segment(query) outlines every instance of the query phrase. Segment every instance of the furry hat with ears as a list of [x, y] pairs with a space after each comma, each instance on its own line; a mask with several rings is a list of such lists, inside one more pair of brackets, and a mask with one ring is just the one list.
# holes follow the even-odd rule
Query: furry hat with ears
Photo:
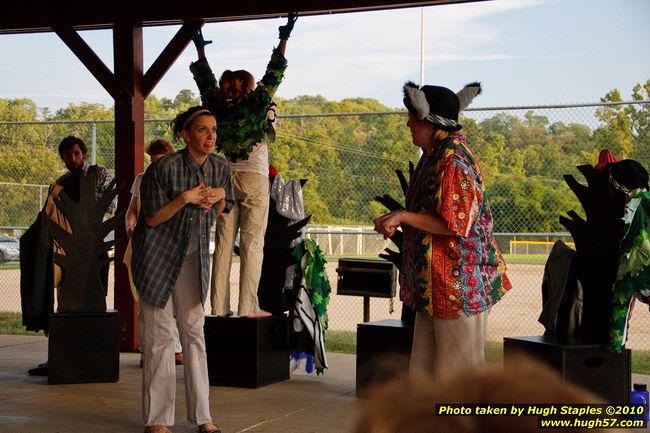
[[481, 84], [477, 82], [466, 85], [462, 90], [456, 93], [444, 87], [438, 86], [426, 85], [419, 87], [412, 82], [407, 82], [403, 88], [404, 97], [403, 102], [407, 109], [420, 120], [426, 120], [447, 130], [454, 131], [459, 131], [462, 127], [458, 122], [459, 113], [465, 109], [477, 95], [481, 93]]

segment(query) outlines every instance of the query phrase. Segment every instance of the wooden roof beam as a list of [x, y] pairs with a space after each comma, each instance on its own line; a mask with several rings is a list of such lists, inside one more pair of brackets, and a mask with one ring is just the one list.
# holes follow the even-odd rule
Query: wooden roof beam
[[106, 29], [112, 28], [115, 23], [128, 19], [145, 27], [159, 25], [181, 25], [186, 22], [202, 20], [206, 22], [213, 22], [258, 19], [285, 16], [290, 11], [298, 11], [302, 16], [366, 11], [447, 4], [483, 1], [488, 0], [432, 0], [424, 1], [402, 0], [276, 0], [272, 2], [264, 0], [216, 1], [198, 3], [190, 9], [186, 3], [175, 0], [134, 0], [130, 2], [90, 2], [86, 0], [31, 0], [29, 6], [31, 13], [25, 9], [25, 4], [17, 1], [4, 2], [0, 16], [0, 33], [28, 33], [53, 31], [52, 23], [63, 22], [77, 30]]

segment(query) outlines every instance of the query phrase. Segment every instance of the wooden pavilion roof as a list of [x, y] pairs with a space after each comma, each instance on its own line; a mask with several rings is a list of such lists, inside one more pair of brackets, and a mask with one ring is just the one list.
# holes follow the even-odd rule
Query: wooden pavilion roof
[[286, 15], [288, 11], [299, 11], [302, 16], [309, 15], [352, 12], [470, 2], [483, 0], [432, 0], [424, 1], [402, 0], [254, 0], [229, 1], [209, 0], [197, 1], [188, 7], [188, 3], [182, 1], [158, 0], [134, 0], [130, 1], [118, 0], [99, 1], [85, 0], [32, 0], [26, 3], [13, 0], [3, 3], [0, 15], [0, 34], [17, 33], [50, 32], [53, 27], [70, 26], [76, 30], [103, 29], [111, 28], [117, 23], [131, 22], [147, 26], [179, 24], [184, 22], [198, 20], [210, 22], [258, 19]]

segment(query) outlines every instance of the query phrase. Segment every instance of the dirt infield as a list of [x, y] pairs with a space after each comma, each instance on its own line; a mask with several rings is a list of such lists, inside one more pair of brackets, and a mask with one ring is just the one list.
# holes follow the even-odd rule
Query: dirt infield
[[[541, 283], [543, 275], [543, 265], [509, 265], [508, 274], [514, 288], [492, 309], [489, 320], [488, 341], [501, 341], [506, 336], [542, 335], [544, 327], [537, 322], [541, 309]], [[337, 276], [336, 271], [337, 263], [327, 263], [327, 270], [332, 288], [332, 295], [328, 310], [329, 318], [329, 329], [355, 331], [358, 323], [363, 322], [363, 298], [355, 296], [341, 296], [336, 294], [336, 286]], [[630, 326], [627, 348], [650, 350], [650, 336], [647, 331], [650, 326], [650, 317], [648, 306], [637, 303]], [[0, 311], [9, 311], [20, 312], [20, 270], [1, 270], [0, 275]], [[401, 304], [397, 298], [393, 300], [394, 313], [390, 313], [390, 300], [381, 298], [372, 298], [370, 302], [370, 320], [396, 319], [400, 318]], [[239, 263], [233, 263], [231, 279], [233, 309], [236, 310], [238, 295], [238, 281]], [[109, 283], [110, 290], [107, 299], [108, 308], [113, 308], [112, 271]], [[209, 299], [206, 305], [206, 312], [210, 310]]]

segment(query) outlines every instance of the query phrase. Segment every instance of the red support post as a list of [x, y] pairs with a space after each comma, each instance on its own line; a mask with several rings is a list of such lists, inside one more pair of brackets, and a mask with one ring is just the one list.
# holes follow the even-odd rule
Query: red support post
[[[144, 96], [142, 91], [143, 61], [142, 26], [137, 23], [126, 22], [114, 24], [114, 74], [125, 88], [115, 96], [115, 166], [116, 178], [121, 187], [118, 197], [118, 209], [126, 209], [130, 201], [130, 188], [136, 175], [144, 170]], [[126, 267], [122, 262], [127, 243], [125, 228], [120, 225], [115, 237], [122, 240], [116, 247], [114, 269], [114, 306], [120, 313], [120, 351], [135, 351], [139, 346], [137, 334], [137, 304], [132, 295]]]
[[[130, 202], [130, 188], [136, 175], [144, 170], [144, 100], [190, 42], [192, 34], [203, 25], [203, 20], [186, 21], [174, 37], [145, 74], [143, 67], [143, 50], [142, 23], [130, 21], [126, 15], [125, 20], [114, 24], [113, 28], [114, 58], [114, 74], [110, 71], [92, 50], [70, 25], [58, 25], [54, 29], [59, 36], [95, 77], [115, 100], [115, 174], [120, 190], [118, 196], [118, 210], [126, 209]], [[123, 225], [116, 230], [116, 239], [121, 240], [115, 247], [114, 278], [114, 307], [120, 312], [120, 350], [128, 352], [137, 350], [139, 346], [137, 327], [137, 304], [132, 295], [127, 270], [122, 261], [127, 244], [126, 233]]]

